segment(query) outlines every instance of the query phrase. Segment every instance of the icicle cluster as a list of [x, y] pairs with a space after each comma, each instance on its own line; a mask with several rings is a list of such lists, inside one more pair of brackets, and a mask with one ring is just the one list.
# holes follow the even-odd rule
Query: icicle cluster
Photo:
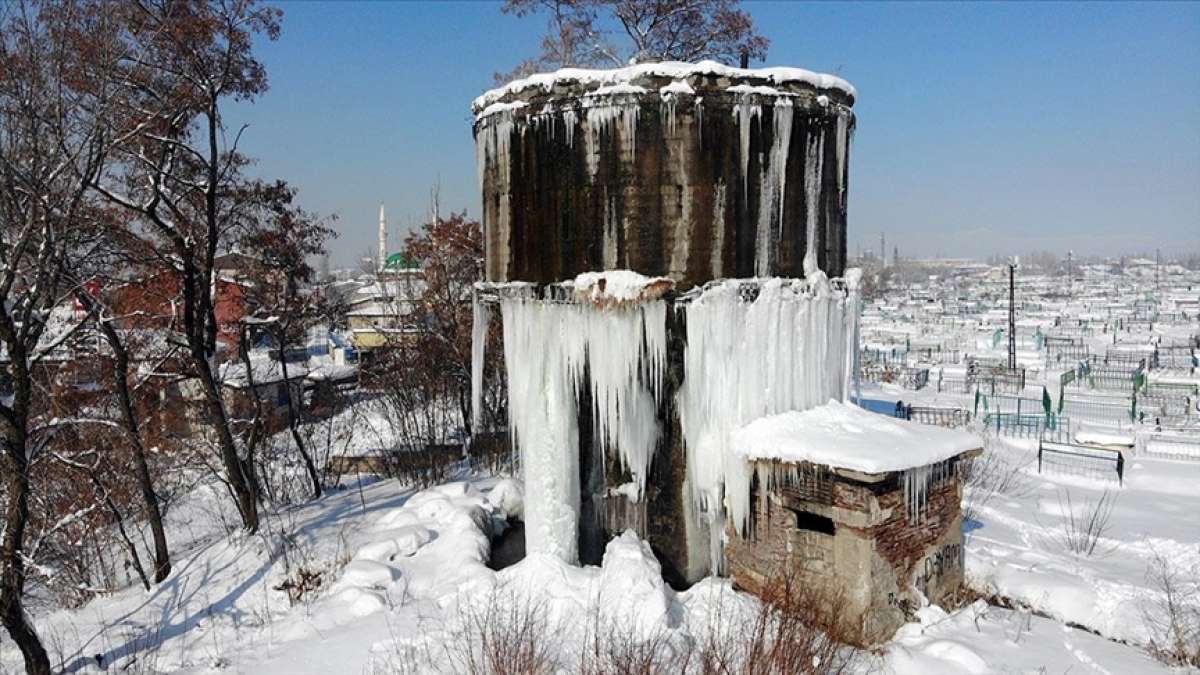
[[482, 187], [489, 158], [493, 158], [497, 163], [497, 169], [506, 179], [509, 174], [509, 163], [511, 140], [514, 127], [513, 115], [516, 110], [526, 107], [526, 103], [518, 101], [510, 103], [497, 103], [490, 106], [479, 115], [479, 127], [476, 140], [476, 154], [478, 178]]
[[605, 306], [556, 302], [530, 297], [510, 297], [501, 301], [509, 401], [510, 434], [521, 459], [525, 480], [525, 514], [527, 550], [554, 554], [569, 562], [577, 561], [577, 525], [580, 501], [579, 444], [576, 411], [582, 388], [588, 385], [596, 421], [596, 440], [605, 453], [617, 450], [622, 466], [631, 474], [637, 500], [641, 498], [653, 453], [659, 439], [657, 411], [662, 394], [666, 347], [666, 303], [661, 300]]
[[803, 262], [803, 270], [807, 277], [818, 271], [817, 252], [817, 228], [824, 154], [824, 136], [820, 134], [811, 134], [808, 138], [804, 168], [804, 179], [806, 214], [806, 250]]
[[713, 571], [718, 570], [723, 558], [722, 536], [726, 510], [740, 534], [750, 511], [750, 467], [732, 452], [729, 432], [759, 417], [794, 410], [805, 410], [835, 399], [846, 400], [850, 378], [846, 370], [857, 315], [851, 293], [836, 292], [823, 274], [817, 272], [808, 280], [762, 280], [757, 297], [751, 302], [741, 296], [742, 281], [727, 281], [711, 287], [686, 307], [687, 341], [684, 358], [685, 378], [677, 399], [687, 456], [687, 478], [699, 513], [707, 520], [712, 537], [711, 547]]
[[676, 105], [680, 96], [695, 96], [695, 90], [685, 81], [675, 81], [659, 89], [661, 103], [661, 112], [667, 120], [667, 129], [672, 136], [676, 129]]
[[484, 368], [487, 333], [490, 325], [491, 317], [491, 311], [489, 307], [480, 302], [477, 298], [473, 298], [472, 317], [472, 433], [479, 433], [483, 427], [483, 420], [482, 409]]
[[649, 92], [642, 87], [624, 84], [603, 87], [583, 94], [585, 138], [587, 143], [587, 159], [589, 175], [596, 176], [599, 165], [601, 139], [604, 134], [617, 132], [622, 154], [627, 152], [630, 159], [636, 156], [636, 145], [638, 121], [640, 116], [640, 96]]
[[932, 487], [941, 483], [951, 477], [952, 462], [944, 461], [933, 464], [914, 467], [906, 470], [901, 475], [901, 481], [910, 520], [915, 523], [919, 523], [923, 520], [925, 508], [928, 501], [928, 495]]
[[786, 187], [786, 170], [791, 137], [794, 107], [791, 99], [780, 97], [775, 100], [773, 107], [773, 132], [769, 160], [763, 168], [760, 176], [759, 217], [756, 238], [755, 271], [758, 276], [768, 276], [774, 268], [774, 257], [778, 250]]

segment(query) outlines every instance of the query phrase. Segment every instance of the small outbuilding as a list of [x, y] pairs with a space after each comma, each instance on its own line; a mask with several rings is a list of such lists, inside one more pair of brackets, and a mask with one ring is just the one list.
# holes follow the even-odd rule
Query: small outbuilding
[[728, 571], [739, 588], [764, 596], [776, 591], [782, 575], [839, 603], [845, 637], [864, 646], [887, 640], [924, 601], [951, 606], [963, 583], [962, 514], [962, 465], [981, 451], [981, 438], [971, 433], [915, 423], [872, 413], [850, 404], [833, 401], [818, 408], [763, 417], [733, 432], [733, 452], [745, 462], [744, 496], [731, 484], [726, 498], [731, 503], [726, 552]]

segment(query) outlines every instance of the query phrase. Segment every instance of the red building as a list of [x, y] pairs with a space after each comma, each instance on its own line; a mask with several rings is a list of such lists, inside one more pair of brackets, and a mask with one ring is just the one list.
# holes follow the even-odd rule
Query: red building
[[[122, 327], [133, 329], [181, 329], [183, 320], [182, 281], [177, 274], [165, 271], [145, 278], [126, 282], [115, 290], [113, 301], [114, 312], [121, 320]], [[249, 282], [239, 280], [231, 276], [222, 275], [218, 278], [215, 296], [215, 313], [218, 326], [217, 338], [220, 343], [229, 348], [228, 354], [237, 354], [241, 336], [240, 323], [247, 313], [247, 291]]]

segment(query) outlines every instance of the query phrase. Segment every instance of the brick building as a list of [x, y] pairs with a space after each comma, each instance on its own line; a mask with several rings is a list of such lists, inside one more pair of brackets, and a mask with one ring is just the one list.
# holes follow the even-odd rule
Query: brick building
[[833, 403], [807, 411], [764, 418], [734, 434], [752, 473], [745, 523], [729, 522], [726, 555], [728, 570], [737, 586], [760, 595], [769, 594], [784, 574], [805, 587], [816, 587], [841, 604], [845, 634], [864, 646], [888, 639], [923, 602], [951, 606], [963, 582], [963, 565], [960, 464], [979, 452], [980, 440], [972, 434], [892, 419], [846, 405]]

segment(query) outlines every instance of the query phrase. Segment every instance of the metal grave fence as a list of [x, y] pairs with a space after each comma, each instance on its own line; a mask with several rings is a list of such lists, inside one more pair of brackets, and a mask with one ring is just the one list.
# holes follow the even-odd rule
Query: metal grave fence
[[1102, 480], [1111, 480], [1115, 478], [1119, 484], [1123, 485], [1124, 466], [1125, 462], [1123, 454], [1119, 451], [1066, 443], [1043, 440], [1039, 442], [1038, 455], [1038, 473], [1049, 472]]
[[1171, 459], [1191, 461], [1200, 461], [1200, 432], [1191, 434], [1168, 432], [1140, 432], [1135, 435], [1135, 451], [1138, 456], [1145, 456], [1166, 459]]

